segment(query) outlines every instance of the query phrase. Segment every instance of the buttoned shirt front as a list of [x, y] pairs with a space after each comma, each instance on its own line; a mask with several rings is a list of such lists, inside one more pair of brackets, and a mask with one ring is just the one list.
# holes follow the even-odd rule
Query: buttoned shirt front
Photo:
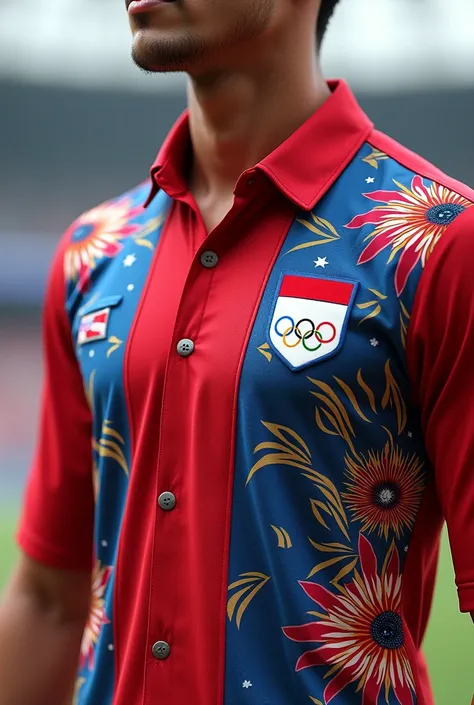
[[474, 434], [466, 404], [472, 387], [473, 316], [467, 260], [472, 257], [473, 193], [375, 130], [344, 83], [338, 82], [324, 105], [273, 153], [238, 178], [231, 211], [209, 235], [185, 181], [191, 146], [186, 114], [172, 130], [151, 171], [151, 180], [80, 217], [66, 233], [53, 264], [45, 310], [46, 372], [41, 431], [19, 533], [20, 546], [33, 558], [54, 567], [82, 570], [94, 567], [91, 612], [84, 636], [75, 697], [78, 705], [211, 705], [284, 705], [309, 702], [339, 705], [427, 705], [432, 702], [420, 650], [431, 603], [440, 530], [447, 518], [462, 611], [474, 611], [474, 563], [465, 548], [474, 537], [473, 494], [469, 460]]

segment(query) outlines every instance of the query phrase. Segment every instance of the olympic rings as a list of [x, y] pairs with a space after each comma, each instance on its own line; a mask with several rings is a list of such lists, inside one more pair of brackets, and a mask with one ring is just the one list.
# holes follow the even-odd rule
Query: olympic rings
[[[274, 326], [275, 333], [281, 338], [284, 345], [289, 348], [294, 348], [302, 344], [305, 349], [309, 352], [317, 351], [323, 344], [329, 344], [335, 340], [337, 333], [336, 327], [330, 322], [324, 321], [316, 325], [310, 318], [302, 318], [295, 324], [294, 319], [289, 316], [282, 316], [276, 322]], [[318, 344], [314, 347], [309, 347], [308, 342], [314, 336]], [[329, 327], [330, 331], [328, 338], [324, 338], [323, 333], [324, 326]], [[282, 331], [280, 325], [282, 321], [287, 321], [291, 324]], [[294, 333], [296, 337], [296, 342], [291, 343], [286, 339]], [[310, 325], [305, 331], [302, 325], [306, 323]]]

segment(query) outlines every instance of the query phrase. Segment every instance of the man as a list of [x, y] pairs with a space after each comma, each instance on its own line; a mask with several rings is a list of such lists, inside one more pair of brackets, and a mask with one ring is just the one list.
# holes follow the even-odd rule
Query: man
[[313, 702], [317, 705], [426, 705], [432, 702], [420, 649], [431, 605], [441, 523], [448, 523], [461, 611], [474, 612], [473, 510], [472, 469], [474, 426], [471, 416], [474, 303], [472, 284], [474, 193], [375, 130], [343, 82], [325, 83], [318, 65], [315, 26], [319, 44], [336, 2], [331, 0], [134, 0], [128, 3], [135, 63], [150, 71], [185, 70], [189, 76], [189, 112], [176, 123], [151, 170], [151, 180], [80, 217], [65, 234], [52, 268], [45, 309], [46, 378], [39, 446], [28, 486], [19, 534], [22, 555], [6, 592], [0, 618], [0, 705], [64, 705], [73, 693], [78, 705], [284, 705]]

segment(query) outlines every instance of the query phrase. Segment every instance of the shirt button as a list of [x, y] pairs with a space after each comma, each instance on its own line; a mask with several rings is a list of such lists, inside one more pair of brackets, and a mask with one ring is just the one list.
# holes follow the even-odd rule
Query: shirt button
[[183, 339], [178, 342], [177, 347], [177, 353], [183, 357], [187, 357], [193, 353], [195, 348], [194, 342], [189, 339]]
[[176, 505], [176, 498], [174, 494], [170, 492], [163, 492], [158, 499], [158, 503], [161, 509], [165, 511], [170, 511], [174, 509]]
[[163, 641], [157, 641], [152, 648], [152, 652], [154, 657], [159, 660], [164, 660], [168, 658], [170, 654], [171, 650], [170, 646], [167, 642]]
[[218, 255], [211, 251], [206, 251], [201, 254], [200, 260], [203, 267], [210, 268], [214, 268], [217, 264], [219, 260]]

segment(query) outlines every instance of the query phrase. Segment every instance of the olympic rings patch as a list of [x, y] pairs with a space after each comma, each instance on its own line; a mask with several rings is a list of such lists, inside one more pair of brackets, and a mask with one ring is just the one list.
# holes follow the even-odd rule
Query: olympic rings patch
[[342, 345], [346, 334], [350, 314], [359, 282], [345, 279], [334, 279], [289, 273], [282, 273], [267, 330], [268, 341], [274, 351], [285, 364], [294, 372], [338, 353]]
[[317, 351], [322, 345], [331, 343], [335, 340], [337, 333], [336, 327], [330, 321], [323, 321], [317, 324], [310, 318], [302, 318], [296, 323], [291, 316], [286, 315], [280, 317], [274, 324], [274, 332], [281, 338], [285, 347], [290, 348], [295, 348], [301, 345], [309, 352]]

